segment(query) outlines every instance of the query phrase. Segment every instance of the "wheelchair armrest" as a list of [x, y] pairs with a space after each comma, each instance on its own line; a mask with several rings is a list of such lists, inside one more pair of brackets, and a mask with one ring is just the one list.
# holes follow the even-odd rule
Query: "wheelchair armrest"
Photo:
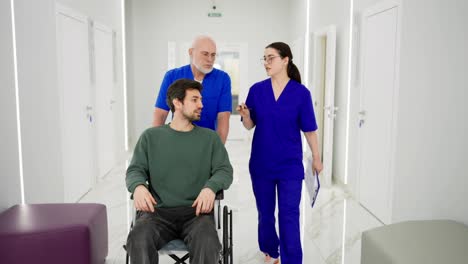
[[224, 190], [220, 190], [216, 193], [215, 200], [223, 200], [224, 198]]

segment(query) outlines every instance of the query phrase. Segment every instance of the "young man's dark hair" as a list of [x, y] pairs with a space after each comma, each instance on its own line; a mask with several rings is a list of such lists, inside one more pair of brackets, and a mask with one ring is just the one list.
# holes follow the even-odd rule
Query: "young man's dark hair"
[[193, 80], [187, 79], [179, 79], [174, 82], [169, 86], [166, 97], [166, 102], [173, 114], [175, 110], [173, 102], [172, 103], [173, 99], [177, 99], [181, 102], [183, 102], [185, 98], [186, 92], [186, 90], [195, 89], [201, 92], [203, 88], [201, 84], [201, 83], [198, 82]]

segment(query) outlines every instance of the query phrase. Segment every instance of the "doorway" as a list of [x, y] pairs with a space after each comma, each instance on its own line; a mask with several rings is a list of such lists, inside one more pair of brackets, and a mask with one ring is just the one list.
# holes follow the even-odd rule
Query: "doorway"
[[60, 106], [61, 110], [62, 142], [62, 166], [64, 181], [64, 202], [76, 202], [87, 192], [91, 189], [95, 174], [94, 173], [93, 129], [94, 123], [93, 96], [91, 88], [89, 41], [89, 23], [87, 17], [73, 10], [57, 5], [56, 17], [57, 25], [58, 74], [61, 97]]
[[388, 0], [366, 10], [363, 14], [361, 23], [362, 27], [361, 52], [360, 62], [361, 66], [361, 77], [359, 123], [359, 153], [358, 172], [359, 200], [362, 205], [385, 224], [391, 224], [393, 181], [393, 163], [394, 139], [396, 132], [397, 101], [398, 83], [397, 77], [398, 69], [399, 16], [399, 5]]
[[94, 22], [92, 28], [93, 35], [94, 73], [93, 77], [96, 94], [95, 102], [96, 106], [95, 125], [96, 123], [96, 141], [97, 163], [98, 177], [102, 178], [115, 166], [116, 162], [115, 134], [114, 127], [114, 106], [115, 102], [113, 93], [115, 77], [114, 74], [114, 44], [113, 31], [108, 27], [100, 23]]
[[322, 156], [323, 169], [321, 178], [324, 185], [330, 186], [332, 182], [333, 139], [334, 121], [336, 114], [337, 108], [334, 103], [335, 85], [336, 42], [336, 28], [333, 24], [323, 29], [313, 33], [313, 39], [313, 63], [312, 94], [315, 114], [318, 127], [318, 139], [320, 155]]

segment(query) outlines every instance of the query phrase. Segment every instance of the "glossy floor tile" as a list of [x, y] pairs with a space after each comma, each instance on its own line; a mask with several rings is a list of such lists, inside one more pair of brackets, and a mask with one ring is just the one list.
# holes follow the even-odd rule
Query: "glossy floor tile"
[[[361, 233], [365, 230], [383, 225], [364, 209], [342, 188], [338, 186], [322, 187], [315, 206], [310, 209], [308, 193], [304, 190], [301, 208], [301, 224], [303, 243], [304, 259], [303, 264], [333, 264], [337, 263], [356, 264], [360, 263]], [[229, 141], [226, 144], [234, 170], [234, 180], [230, 189], [225, 192], [225, 198], [222, 203], [228, 205], [233, 211], [233, 224], [234, 263], [247, 264], [263, 264], [263, 255], [258, 251], [257, 238], [257, 214], [248, 171], [248, 161], [250, 153], [250, 141], [237, 140]], [[107, 207], [109, 231], [109, 253], [106, 263], [125, 263], [125, 252], [122, 246], [125, 242], [129, 229], [132, 209], [124, 180], [127, 161], [123, 161], [104, 177], [98, 181], [97, 185], [86, 195], [79, 202], [96, 202], [105, 204]], [[175, 263], [168, 256], [160, 256], [160, 264]]]

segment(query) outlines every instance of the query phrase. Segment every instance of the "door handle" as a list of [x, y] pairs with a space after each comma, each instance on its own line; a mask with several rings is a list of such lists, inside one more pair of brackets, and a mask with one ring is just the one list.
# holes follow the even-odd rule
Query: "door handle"
[[359, 121], [358, 125], [360, 129], [361, 128], [365, 122], [365, 118], [366, 112], [365, 110], [362, 110], [358, 112], [359, 117]]
[[364, 119], [360, 119], [359, 122], [359, 128], [363, 127], [362, 126], [365, 122], [365, 120]]

